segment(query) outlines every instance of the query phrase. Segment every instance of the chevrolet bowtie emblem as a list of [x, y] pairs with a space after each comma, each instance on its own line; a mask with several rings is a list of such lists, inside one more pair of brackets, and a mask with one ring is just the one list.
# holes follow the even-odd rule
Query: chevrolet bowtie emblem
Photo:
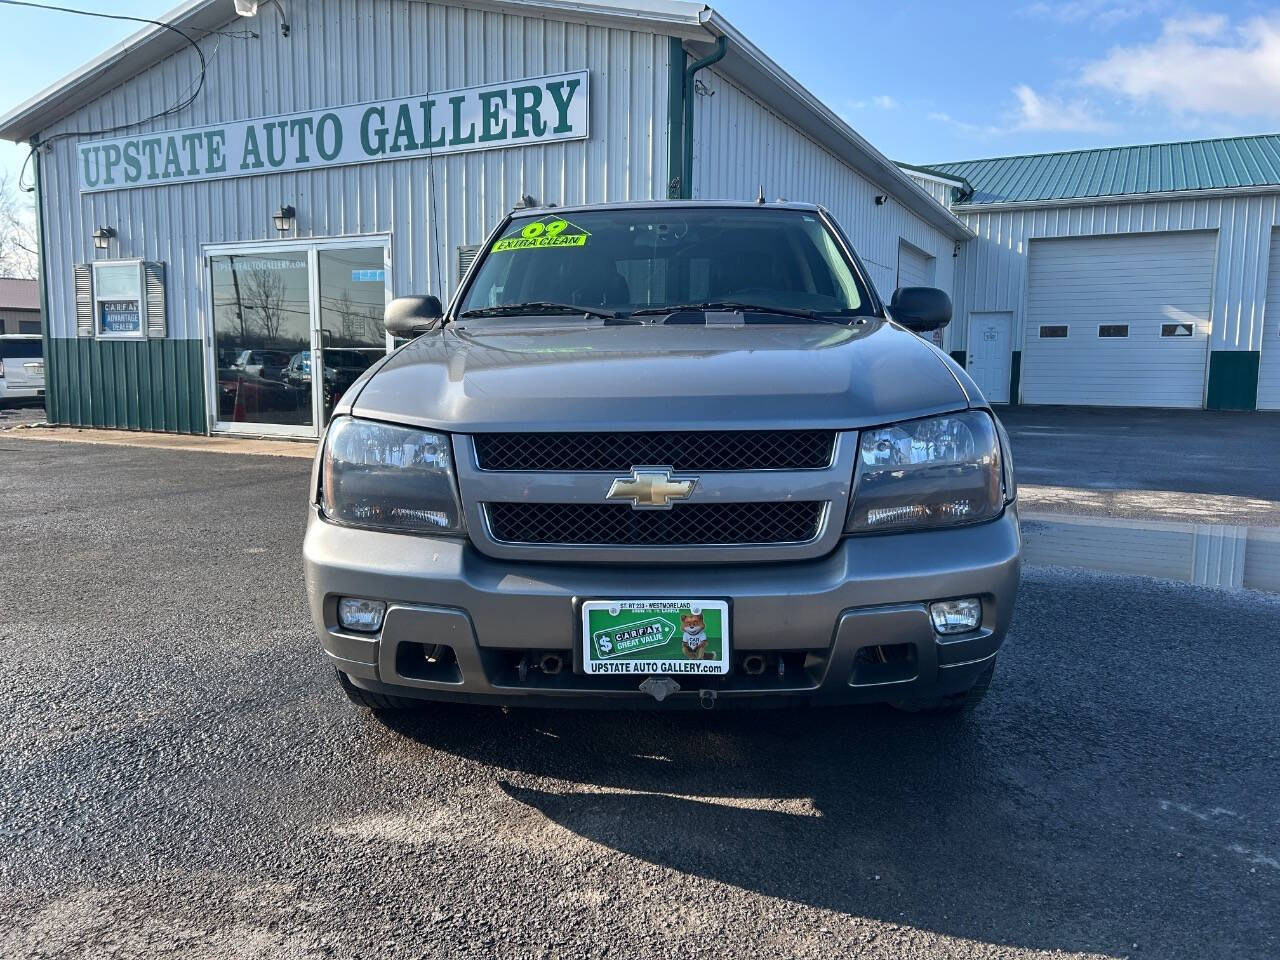
[[673, 501], [686, 500], [693, 494], [698, 482], [697, 478], [672, 477], [671, 468], [633, 467], [630, 476], [615, 478], [606, 496], [607, 500], [629, 500], [635, 509], [669, 509]]

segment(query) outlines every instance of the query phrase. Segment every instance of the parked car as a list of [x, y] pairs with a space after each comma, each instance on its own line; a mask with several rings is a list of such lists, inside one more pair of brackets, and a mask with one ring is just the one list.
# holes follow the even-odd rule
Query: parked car
[[[368, 368], [375, 358], [359, 350], [340, 348], [325, 348], [323, 352], [325, 381], [340, 395]], [[312, 355], [310, 349], [292, 355], [284, 372], [284, 380], [296, 386], [310, 385], [312, 377]]]
[[281, 380], [290, 361], [288, 352], [276, 350], [243, 350], [232, 366], [232, 368], [264, 379]]
[[919, 287], [899, 288], [886, 308], [846, 236], [824, 209], [801, 204], [665, 202], [518, 211], [502, 221], [447, 310], [431, 296], [401, 298], [387, 306], [387, 332], [415, 339], [366, 371], [338, 403], [315, 463], [304, 552], [311, 613], [322, 646], [352, 700], [381, 711], [433, 700], [560, 705], [888, 702], [912, 711], [961, 712], [985, 695], [1009, 622], [1019, 577], [1021, 546], [1009, 441], [987, 402], [963, 369], [917, 333], [947, 324], [952, 306], [944, 291]]
[[15, 401], [29, 401], [45, 397], [45, 375], [43, 353], [43, 338], [37, 334], [0, 334], [0, 403]]

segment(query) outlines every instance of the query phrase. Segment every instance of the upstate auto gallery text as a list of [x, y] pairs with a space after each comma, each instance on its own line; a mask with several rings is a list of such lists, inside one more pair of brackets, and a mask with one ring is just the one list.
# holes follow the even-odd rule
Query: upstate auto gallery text
[[447, 91], [433, 95], [339, 107], [304, 113], [80, 144], [80, 188], [85, 192], [266, 173], [398, 158], [421, 153], [447, 153], [588, 137], [588, 73], [582, 72]]

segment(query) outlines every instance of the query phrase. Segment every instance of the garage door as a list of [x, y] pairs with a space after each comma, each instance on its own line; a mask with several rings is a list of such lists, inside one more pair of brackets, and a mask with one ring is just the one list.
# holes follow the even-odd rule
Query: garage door
[[1272, 233], [1267, 290], [1264, 312], [1264, 332], [1260, 360], [1258, 402], [1259, 409], [1280, 410], [1280, 233]]
[[[916, 286], [934, 287], [935, 279], [935, 258], [921, 251], [904, 241], [900, 240], [898, 259], [897, 280], [897, 287]], [[941, 348], [944, 343], [944, 333], [942, 329], [919, 334]]]
[[935, 258], [920, 251], [905, 242], [900, 242], [898, 260], [897, 287], [914, 286], [934, 286]]
[[1216, 238], [1213, 232], [1182, 232], [1030, 241], [1027, 326], [1025, 331], [1022, 364], [1023, 402], [1031, 403], [1201, 408], [1203, 402]]

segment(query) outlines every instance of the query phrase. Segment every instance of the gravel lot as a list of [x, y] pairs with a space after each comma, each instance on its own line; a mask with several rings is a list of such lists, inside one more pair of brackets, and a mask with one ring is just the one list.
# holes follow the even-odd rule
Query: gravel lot
[[884, 710], [659, 715], [442, 709], [387, 726], [346, 702], [324, 663], [306, 620], [300, 557], [306, 461], [28, 441], [0, 434], [0, 703], [0, 957], [345, 957], [1032, 957], [1273, 958], [1280, 954], [1280, 643], [1280, 601], [1159, 582], [1030, 568], [991, 695], [968, 721], [919, 720]]

